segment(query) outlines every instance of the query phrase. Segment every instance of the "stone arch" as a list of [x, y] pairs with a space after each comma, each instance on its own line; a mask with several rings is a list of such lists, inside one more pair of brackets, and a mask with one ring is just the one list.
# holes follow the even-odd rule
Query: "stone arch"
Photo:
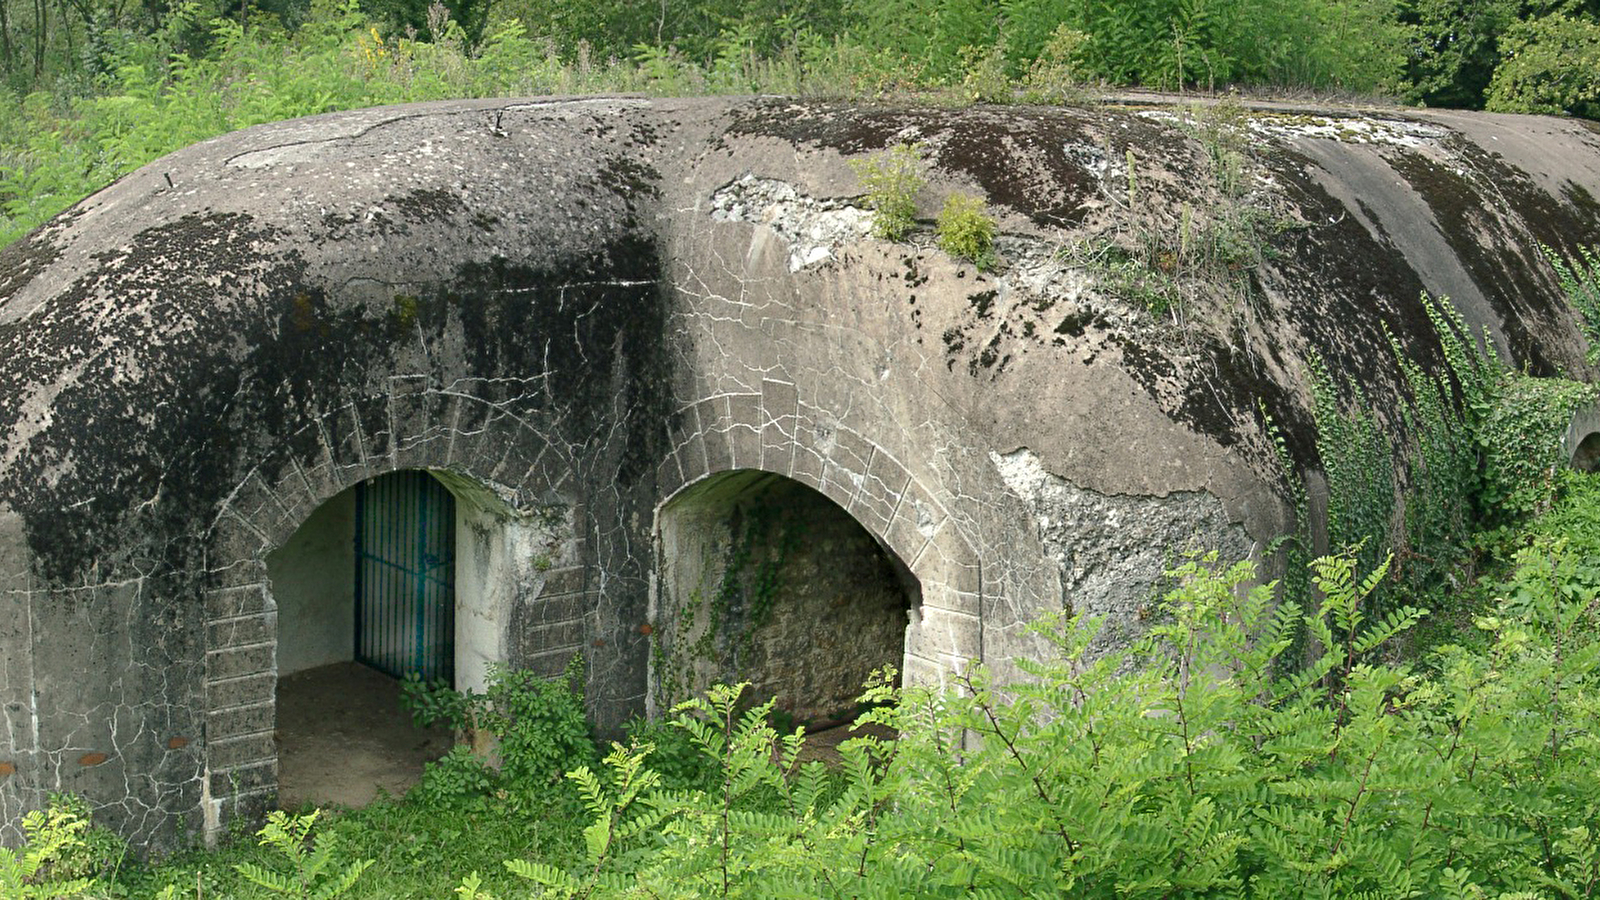
[[[557, 437], [539, 423], [462, 390], [423, 388], [349, 402], [319, 416], [288, 438], [235, 485], [207, 533], [205, 661], [206, 765], [201, 789], [205, 836], [213, 838], [234, 814], [257, 814], [276, 794], [278, 771], [274, 740], [278, 608], [268, 575], [267, 556], [285, 543], [318, 507], [363, 481], [395, 471], [426, 469], [456, 497], [457, 523], [482, 524], [457, 542], [482, 538], [491, 544], [472, 562], [458, 562], [458, 574], [481, 561], [499, 581], [473, 594], [486, 608], [456, 608], [486, 621], [457, 623], [457, 686], [480, 687], [486, 661], [505, 658], [513, 608], [536, 598], [542, 615], [527, 637], [545, 652], [516, 661], [527, 668], [559, 670], [585, 643], [586, 617], [596, 601], [585, 588], [582, 512], [574, 479], [574, 463]], [[530, 520], [548, 520], [556, 508], [563, 509], [569, 534], [554, 565], [534, 558], [527, 539]], [[475, 636], [464, 655], [462, 629]]]
[[1573, 451], [1569, 462], [1573, 468], [1581, 471], [1593, 473], [1600, 470], [1600, 431], [1590, 433], [1581, 440]]
[[921, 611], [920, 584], [903, 562], [833, 500], [792, 478], [756, 469], [736, 469], [708, 476], [676, 493], [655, 518], [655, 590], [648, 618], [653, 628], [649, 680], [650, 712], [658, 713], [718, 683], [748, 683], [751, 701], [773, 700], [776, 711], [813, 730], [853, 718], [863, 686], [881, 669], [903, 666], [909, 616]]
[[911, 612], [901, 669], [906, 683], [942, 684], [948, 675], [983, 657], [984, 598], [978, 556], [944, 503], [890, 451], [818, 407], [802, 400], [794, 383], [766, 379], [760, 391], [713, 395], [679, 408], [669, 426], [670, 450], [657, 469], [656, 535], [660, 534], [662, 510], [687, 490], [721, 473], [749, 469], [783, 476], [817, 491], [840, 507], [903, 564], [920, 587], [920, 603]]
[[1588, 472], [1600, 471], [1600, 400], [1584, 405], [1574, 412], [1561, 439], [1562, 455], [1572, 468]]

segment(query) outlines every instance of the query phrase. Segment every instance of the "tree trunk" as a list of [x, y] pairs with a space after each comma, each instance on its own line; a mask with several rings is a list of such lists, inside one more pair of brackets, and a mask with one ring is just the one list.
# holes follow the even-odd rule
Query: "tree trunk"
[[34, 4], [35, 20], [34, 51], [34, 81], [36, 86], [43, 76], [45, 56], [48, 40], [48, 11], [47, 0], [35, 0]]
[[60, 0], [60, 13], [58, 20], [63, 33], [66, 44], [66, 69], [76, 70], [80, 61], [75, 48], [73, 34], [74, 29], [68, 14], [71, 9], [68, 0]]
[[8, 78], [14, 74], [15, 58], [11, 37], [8, 10], [8, 0], [0, 0], [0, 71]]

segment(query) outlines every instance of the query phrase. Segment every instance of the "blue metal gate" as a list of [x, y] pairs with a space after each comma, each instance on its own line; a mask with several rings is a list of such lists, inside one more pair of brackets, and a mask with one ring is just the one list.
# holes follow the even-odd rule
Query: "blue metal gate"
[[439, 481], [420, 471], [404, 471], [377, 477], [359, 485], [356, 493], [355, 654], [357, 661], [395, 677], [415, 672], [425, 680], [454, 678], [454, 570], [455, 522], [453, 498]]

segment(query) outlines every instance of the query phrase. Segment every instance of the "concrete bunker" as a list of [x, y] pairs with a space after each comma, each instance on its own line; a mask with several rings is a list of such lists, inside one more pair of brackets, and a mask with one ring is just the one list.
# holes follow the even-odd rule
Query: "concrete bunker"
[[903, 669], [908, 621], [921, 606], [921, 586], [906, 564], [843, 508], [818, 491], [789, 477], [758, 470], [738, 470], [717, 474], [688, 487], [663, 505], [658, 515], [657, 591], [654, 599], [651, 665], [652, 707], [658, 713], [717, 682], [750, 681], [749, 700], [776, 699], [775, 709], [797, 722], [821, 727], [852, 718], [862, 686], [874, 671], [889, 666]]
[[[1378, 406], [1408, 395], [1393, 346], [1435, 371], [1438, 337], [1419, 297], [1451, 295], [1473, 334], [1486, 328], [1518, 370], [1593, 378], [1579, 326], [1537, 253], [1507, 254], [1537, 238], [1563, 252], [1600, 240], [1591, 212], [1600, 172], [1593, 135], [1576, 123], [1426, 111], [1251, 113], [1251, 211], [1305, 226], [1263, 234], [1260, 265], [1193, 287], [1181, 318], [1155, 316], [1111, 276], [1058, 252], [1173, 224], [1168, 214], [1220, 202], [1187, 112], [1116, 105], [1083, 109], [866, 107], [778, 98], [584, 98], [452, 102], [266, 125], [192, 146], [109, 187], [0, 254], [0, 686], [0, 843], [20, 841], [20, 818], [62, 789], [89, 797], [99, 819], [144, 846], [168, 847], [257, 820], [278, 798], [275, 683], [298, 651], [267, 562], [320, 507], [363, 480], [412, 469], [444, 484], [456, 503], [455, 686], [481, 688], [491, 661], [552, 675], [581, 653], [589, 712], [604, 733], [661, 703], [674, 660], [692, 659], [699, 636], [675, 634], [694, 587], [718, 587], [753, 504], [814, 489], [865, 530], [831, 552], [812, 533], [790, 554], [829, 578], [849, 559], [874, 560], [885, 597], [877, 624], [822, 627], [833, 608], [809, 615], [804, 640], [767, 658], [818, 661], [820, 639], [869, 635], [910, 684], [952, 685], [977, 660], [1003, 685], [1051, 649], [1026, 623], [1066, 607], [1113, 613], [1137, 630], [1166, 546], [1195, 535], [1238, 556], [1292, 528], [1278, 446], [1309, 479], [1319, 478], [1308, 359], [1318, 358]], [[924, 239], [892, 245], [867, 234], [851, 161], [903, 141], [928, 147], [928, 205], [956, 191], [981, 193], [1000, 227], [1002, 267], [981, 274]], [[1136, 177], [1154, 217], [1112, 204]], [[1593, 408], [1570, 431], [1569, 453], [1600, 426]], [[835, 647], [830, 665], [860, 656], [853, 644]], [[1239, 304], [1233, 275], [1249, 279], [1250, 303]], [[837, 679], [851, 698], [860, 672]]]

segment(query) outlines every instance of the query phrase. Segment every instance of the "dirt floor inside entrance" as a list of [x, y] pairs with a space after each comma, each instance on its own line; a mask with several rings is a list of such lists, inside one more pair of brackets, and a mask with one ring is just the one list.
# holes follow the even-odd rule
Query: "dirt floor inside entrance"
[[400, 682], [356, 663], [340, 663], [299, 672], [280, 679], [277, 690], [277, 737], [279, 757], [279, 806], [291, 810], [304, 805], [362, 807], [373, 801], [381, 790], [398, 797], [419, 781], [424, 763], [442, 757], [454, 743], [449, 729], [417, 729], [399, 704]]

